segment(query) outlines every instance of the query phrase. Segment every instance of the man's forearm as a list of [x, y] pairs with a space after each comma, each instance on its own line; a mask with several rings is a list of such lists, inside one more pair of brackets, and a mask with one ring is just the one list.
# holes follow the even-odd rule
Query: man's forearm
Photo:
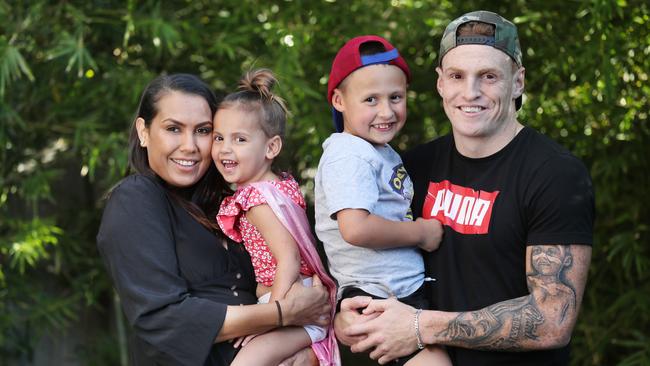
[[[591, 251], [591, 247], [581, 246], [528, 246], [527, 251], [527, 272], [526, 277], [530, 295], [503, 301], [475, 311], [453, 313], [433, 311], [422, 314], [423, 318], [425, 342], [476, 349], [518, 351], [555, 348], [562, 347], [568, 343], [576, 320], [584, 289]], [[553, 272], [553, 262], [557, 263]]]
[[476, 311], [456, 313], [441, 313], [434, 315], [435, 319], [431, 318], [425, 325], [429, 325], [428, 343], [435, 343], [474, 349], [491, 350], [503, 350], [514, 351], [553, 347], [541, 342], [539, 330], [546, 320], [542, 312], [535, 303], [534, 298], [529, 295], [495, 304]]

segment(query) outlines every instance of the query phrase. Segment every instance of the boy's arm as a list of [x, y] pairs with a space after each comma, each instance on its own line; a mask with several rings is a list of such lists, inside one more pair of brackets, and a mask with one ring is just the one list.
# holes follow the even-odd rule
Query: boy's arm
[[380, 249], [408, 246], [419, 246], [423, 249], [429, 251], [437, 249], [442, 237], [443, 230], [439, 221], [419, 218], [415, 221], [391, 221], [370, 213], [362, 209], [344, 209], [336, 213], [339, 229], [344, 240], [352, 245], [369, 248]]
[[270, 302], [277, 300], [283, 299], [293, 283], [298, 279], [300, 267], [300, 256], [298, 245], [295, 241], [290, 233], [279, 220], [268, 205], [262, 204], [251, 208], [246, 214], [247, 220], [256, 227], [266, 242], [277, 263], [277, 269], [272, 288]]

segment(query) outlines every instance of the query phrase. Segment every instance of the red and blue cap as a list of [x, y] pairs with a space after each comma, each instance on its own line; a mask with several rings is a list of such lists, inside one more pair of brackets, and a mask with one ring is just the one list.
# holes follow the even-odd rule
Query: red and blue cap
[[[356, 37], [348, 41], [338, 52], [333, 61], [328, 83], [328, 101], [331, 105], [334, 91], [346, 77], [356, 70], [366, 66], [378, 64], [389, 64], [399, 67], [405, 74], [408, 82], [410, 82], [411, 76], [409, 68], [405, 60], [399, 54], [397, 49], [385, 39], [379, 36], [373, 35], [365, 35]], [[370, 41], [379, 42], [385, 47], [385, 52], [369, 55], [360, 55], [360, 49], [361, 45]], [[343, 132], [343, 114], [332, 107], [333, 121], [337, 132]]]

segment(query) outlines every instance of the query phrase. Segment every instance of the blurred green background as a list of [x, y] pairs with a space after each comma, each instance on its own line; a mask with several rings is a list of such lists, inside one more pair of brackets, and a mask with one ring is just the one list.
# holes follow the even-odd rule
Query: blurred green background
[[650, 365], [650, 247], [649, 243], [650, 189], [650, 129], [648, 122], [650, 87], [650, 14], [647, 0], [538, 1], [417, 1], [413, 0], [313, 1], [110, 1], [0, 1], [0, 309], [0, 365], [57, 364], [84, 365], [124, 365], [126, 328], [118, 303], [98, 256], [95, 241], [104, 193], [126, 173], [126, 136], [145, 84], [160, 73], [185, 72], [199, 74], [220, 94], [233, 90], [241, 73], [253, 67], [270, 67], [280, 76], [279, 94], [286, 98], [293, 113], [282, 163], [293, 170], [309, 194], [313, 187], [312, 179], [321, 151], [320, 143], [333, 131], [325, 97], [329, 66], [338, 48], [352, 36], [373, 33], [389, 38], [408, 61], [414, 76], [410, 87], [408, 123], [393, 145], [401, 151], [450, 131], [434, 85], [439, 39], [446, 23], [466, 11], [481, 9], [496, 11], [518, 24], [527, 72], [525, 102], [518, 119], [548, 135], [578, 155], [591, 171], [597, 194], [597, 216], [594, 250], [587, 289], [573, 340], [573, 365]]

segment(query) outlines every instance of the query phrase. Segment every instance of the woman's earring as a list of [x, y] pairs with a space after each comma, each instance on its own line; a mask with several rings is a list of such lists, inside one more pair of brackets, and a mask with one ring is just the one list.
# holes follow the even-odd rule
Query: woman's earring
[[145, 143], [144, 140], [140, 140], [140, 145], [141, 147], [145, 147]]

